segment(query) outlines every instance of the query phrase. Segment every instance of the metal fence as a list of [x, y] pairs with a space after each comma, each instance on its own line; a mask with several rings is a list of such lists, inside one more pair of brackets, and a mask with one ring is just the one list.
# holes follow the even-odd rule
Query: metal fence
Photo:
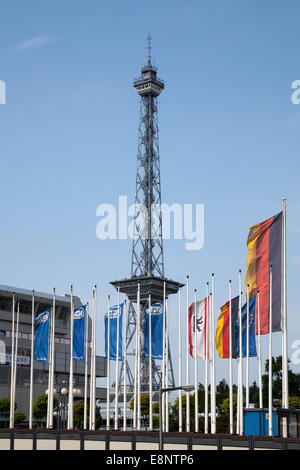
[[[113, 450], [159, 450], [159, 432], [135, 431], [122, 432], [118, 431], [107, 431], [51, 430], [39, 429], [35, 430], [21, 429], [0, 429], [0, 450], [37, 450], [49, 448], [49, 450], [64, 450], [66, 446], [70, 449], [83, 451], [95, 448], [108, 451]], [[225, 435], [216, 435], [173, 432], [175, 433], [163, 433], [164, 450], [170, 450], [175, 449], [184, 451], [207, 450], [263, 450], [300, 450], [300, 439], [273, 437]]]

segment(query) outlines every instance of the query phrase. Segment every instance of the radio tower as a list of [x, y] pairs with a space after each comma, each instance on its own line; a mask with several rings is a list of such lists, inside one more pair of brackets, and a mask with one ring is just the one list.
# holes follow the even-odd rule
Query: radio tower
[[[141, 392], [149, 392], [149, 361], [144, 355], [145, 325], [145, 311], [148, 306], [149, 293], [151, 297], [151, 305], [163, 299], [164, 285], [166, 298], [171, 294], [175, 294], [183, 284], [165, 278], [164, 271], [163, 243], [162, 234], [162, 218], [160, 210], [161, 198], [160, 166], [158, 124], [157, 99], [164, 88], [164, 82], [157, 77], [157, 68], [151, 64], [151, 38], [150, 33], [147, 38], [148, 42], [147, 64], [141, 69], [141, 77], [135, 80], [133, 85], [140, 96], [140, 111], [138, 133], [138, 147], [136, 180], [135, 203], [134, 230], [131, 264], [131, 277], [123, 280], [111, 282], [114, 287], [127, 295], [129, 300], [127, 327], [127, 357], [134, 356], [136, 325], [136, 308], [138, 284], [140, 285], [141, 339], [141, 368], [140, 372]], [[152, 376], [153, 392], [158, 390], [161, 386], [161, 361], [152, 360]], [[128, 391], [133, 392], [134, 382], [133, 367], [128, 360], [127, 367], [127, 377]], [[171, 354], [169, 349], [168, 378], [168, 385], [175, 386]], [[119, 384], [123, 384], [123, 364], [122, 362]], [[172, 314], [169, 310], [169, 319]], [[132, 398], [129, 393], [128, 399]]]

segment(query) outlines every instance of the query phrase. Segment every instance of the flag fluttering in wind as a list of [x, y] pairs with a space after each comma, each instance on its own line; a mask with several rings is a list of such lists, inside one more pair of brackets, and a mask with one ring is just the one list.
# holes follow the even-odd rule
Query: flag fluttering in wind
[[246, 286], [249, 285], [250, 293], [250, 298], [256, 295], [259, 290], [260, 306], [260, 334], [267, 334], [269, 331], [269, 293], [270, 289], [269, 282], [269, 278], [270, 264], [273, 268], [272, 297], [272, 326], [271, 331], [276, 332], [281, 330], [281, 314], [282, 292], [282, 228], [283, 212], [280, 213], [262, 222], [250, 227], [247, 243], [248, 249], [246, 280]]
[[52, 309], [48, 309], [45, 311], [37, 314], [35, 318], [34, 333], [35, 331], [34, 355], [34, 360], [41, 362], [48, 362], [49, 344], [49, 328], [50, 310]]
[[[249, 300], [249, 313], [248, 317], [249, 333], [249, 357], [257, 357], [256, 345], [255, 330], [256, 295]], [[245, 357], [247, 356], [247, 302], [242, 308], [242, 356]], [[239, 344], [240, 333], [239, 322], [241, 320], [237, 316], [235, 323], [236, 347], [235, 352], [237, 357], [240, 357]]]
[[73, 359], [76, 360], [84, 361], [85, 357], [85, 325], [86, 305], [83, 305], [75, 310], [73, 316], [73, 345]]
[[124, 303], [110, 307], [109, 312], [105, 314], [105, 354], [108, 358], [108, 317], [109, 319], [109, 333], [110, 331], [109, 340], [109, 357], [112, 361], [117, 359], [117, 342], [118, 334], [117, 336], [118, 326], [118, 317], [119, 319], [119, 355], [118, 359], [122, 360], [123, 353], [122, 338], [122, 332], [123, 328], [122, 327], [123, 309]]
[[[216, 329], [216, 347], [220, 358], [230, 358], [230, 303], [229, 301], [220, 307], [221, 313], [218, 318], [217, 328]], [[235, 322], [238, 317], [239, 309], [239, 295], [231, 300], [231, 357], [236, 359], [236, 334], [234, 326]]]
[[[159, 302], [151, 305], [151, 349], [152, 359], [162, 359], [163, 349], [163, 302]], [[149, 306], [145, 313], [145, 342], [144, 349], [145, 357], [149, 359]]]
[[[206, 346], [206, 341], [208, 341], [208, 329], [209, 307], [209, 298], [207, 297], [204, 299], [196, 302], [196, 323], [195, 320], [195, 303], [192, 303], [189, 308], [189, 337], [190, 355], [194, 358], [199, 359], [197, 358], [206, 359], [206, 351], [210, 350]], [[196, 332], [196, 327], [197, 329], [197, 335]]]

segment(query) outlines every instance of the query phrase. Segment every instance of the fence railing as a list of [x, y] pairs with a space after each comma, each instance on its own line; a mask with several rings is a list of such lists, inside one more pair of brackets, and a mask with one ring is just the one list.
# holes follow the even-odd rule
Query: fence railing
[[[92, 449], [96, 447], [105, 451], [114, 450], [158, 450], [159, 442], [159, 432], [135, 431], [95, 431], [63, 430], [35, 429], [37, 430], [19, 429], [0, 429], [0, 450], [20, 450], [25, 447], [29, 450], [38, 450], [47, 444], [51, 450], [60, 450], [65, 449], [67, 445], [75, 450], [83, 450]], [[190, 433], [173, 433], [163, 433], [164, 450], [178, 449], [192, 451], [205, 449], [218, 450], [228, 449], [241, 450], [271, 449], [286, 450], [300, 450], [300, 439], [258, 436], [217, 435]]]

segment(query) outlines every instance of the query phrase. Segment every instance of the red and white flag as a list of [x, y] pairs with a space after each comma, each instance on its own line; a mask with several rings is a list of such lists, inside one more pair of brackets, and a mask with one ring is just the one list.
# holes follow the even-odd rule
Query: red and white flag
[[207, 357], [209, 352], [208, 341], [208, 329], [209, 307], [209, 298], [207, 297], [204, 299], [196, 302], [196, 322], [195, 319], [195, 303], [192, 303], [189, 308], [189, 337], [190, 353], [193, 358], [200, 359], [198, 358], [205, 359], [207, 350]]

